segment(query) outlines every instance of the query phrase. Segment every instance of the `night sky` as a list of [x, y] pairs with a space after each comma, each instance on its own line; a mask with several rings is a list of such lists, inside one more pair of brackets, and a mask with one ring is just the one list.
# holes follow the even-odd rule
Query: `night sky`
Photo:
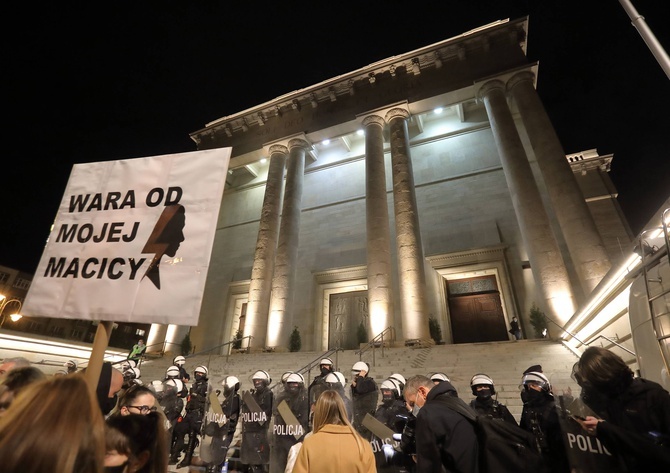
[[[188, 135], [213, 120], [230, 115], [279, 96], [390, 57], [452, 37], [496, 20], [529, 16], [528, 58], [539, 63], [538, 90], [567, 154], [595, 148], [602, 154], [615, 154], [610, 175], [619, 192], [619, 203], [636, 234], [670, 194], [670, 82], [617, 0], [584, 1], [564, 0], [403, 2], [399, 1], [279, 2], [181, 1], [133, 1], [109, 2], [50, 2], [45, 5], [23, 2], [4, 7], [6, 38], [4, 66], [5, 154], [2, 169], [2, 230], [0, 234], [0, 264], [33, 273], [38, 263], [73, 164], [195, 151], [197, 147]], [[634, 5], [666, 51], [670, 50], [670, 14], [659, 0], [633, 0]]]

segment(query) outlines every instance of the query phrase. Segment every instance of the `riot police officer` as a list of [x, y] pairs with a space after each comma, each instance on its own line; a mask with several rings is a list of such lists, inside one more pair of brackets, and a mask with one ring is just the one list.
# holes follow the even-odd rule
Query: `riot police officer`
[[176, 466], [179, 468], [189, 466], [196, 446], [197, 438], [201, 430], [204, 417], [206, 412], [207, 400], [210, 391], [210, 387], [208, 383], [208, 368], [202, 365], [194, 369], [195, 381], [191, 387], [185, 409], [186, 413], [181, 422], [178, 422], [174, 431], [174, 442], [171, 453], [170, 462], [172, 464], [176, 463], [183, 448], [186, 434], [189, 436], [189, 440], [184, 459]]
[[190, 382], [190, 376], [184, 367], [186, 360], [184, 356], [180, 355], [173, 358], [173, 365], [178, 367], [180, 374], [180, 378], [184, 384]]
[[325, 380], [327, 389], [329, 389], [337, 391], [343, 399], [347, 413], [349, 421], [353, 423], [353, 408], [351, 399], [345, 394], [346, 379], [342, 373], [337, 371], [334, 371], [326, 376]]
[[378, 392], [378, 388], [374, 379], [368, 376], [370, 367], [366, 362], [359, 361], [354, 364], [352, 368], [352, 373], [354, 378], [351, 383], [351, 387], [354, 416], [353, 426], [367, 441], [371, 440], [371, 432], [361, 424], [368, 412], [373, 416], [377, 406]]
[[158, 399], [161, 407], [169, 424], [168, 431], [168, 439], [169, 451], [172, 451], [173, 437], [174, 430], [183, 411], [184, 405], [184, 401], [179, 395], [183, 388], [183, 383], [178, 379], [169, 379], [162, 382], [163, 390], [160, 397]]
[[[275, 398], [273, 434], [272, 438], [273, 442], [271, 452], [270, 473], [283, 473], [285, 469], [287, 458], [290, 448], [301, 440], [307, 432], [309, 425], [309, 399], [303, 376], [298, 373], [292, 373], [287, 377], [284, 385]], [[292, 415], [285, 418], [278, 408], [285, 402]]]
[[[225, 422], [221, 425], [214, 422], [208, 422], [205, 432], [206, 435], [209, 435], [213, 438], [209, 447], [210, 450], [208, 472], [220, 472], [225, 463], [228, 450], [233, 439], [236, 429], [239, 417], [241, 401], [238, 393], [240, 386], [240, 380], [235, 376], [229, 375], [224, 378], [221, 383], [223, 390], [223, 400], [220, 405], [221, 411], [225, 417]], [[201, 445], [201, 459], [203, 456], [203, 448]]]
[[182, 388], [180, 392], [178, 392], [178, 396], [182, 398], [182, 399], [186, 399], [188, 395], [188, 388], [185, 381], [183, 380], [181, 372], [179, 366], [173, 365], [166, 369], [165, 380], [172, 379], [177, 379], [181, 381]]
[[471, 407], [476, 410], [478, 414], [488, 416], [494, 419], [500, 419], [518, 425], [516, 421], [505, 405], [492, 398], [496, 393], [493, 380], [487, 375], [483, 373], [478, 373], [472, 377], [470, 383], [472, 394], [476, 396], [470, 403]]
[[334, 372], [334, 365], [333, 361], [329, 358], [324, 358], [320, 360], [319, 367], [320, 371], [318, 375], [314, 377], [314, 378], [308, 389], [309, 397], [310, 404], [313, 405], [316, 401], [317, 396], [324, 390], [324, 386], [325, 378], [328, 374]]
[[242, 432], [241, 463], [247, 465], [250, 473], [265, 473], [270, 460], [270, 447], [267, 434], [271, 419], [273, 403], [273, 394], [269, 386], [272, 380], [265, 370], [258, 370], [251, 376], [254, 387], [251, 391], [244, 393], [242, 399], [241, 414], [243, 430]]

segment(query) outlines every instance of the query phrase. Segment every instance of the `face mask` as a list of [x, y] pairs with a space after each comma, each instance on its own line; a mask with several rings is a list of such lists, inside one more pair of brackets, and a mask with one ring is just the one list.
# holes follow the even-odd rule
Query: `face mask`
[[490, 389], [482, 389], [477, 391], [476, 395], [479, 399], [483, 400], [487, 400], [491, 398], [492, 394]]
[[117, 395], [114, 395], [114, 397], [105, 399], [101, 404], [101, 410], [103, 414], [103, 415], [107, 415], [116, 405], [117, 403]]
[[412, 414], [416, 417], [418, 414], [421, 408], [416, 403], [413, 407], [412, 412]]
[[533, 389], [529, 389], [526, 393], [526, 395], [527, 401], [524, 401], [524, 403], [528, 402], [530, 404], [534, 404], [544, 399], [544, 392], [540, 391], [537, 391]]
[[331, 372], [330, 368], [327, 366], [323, 366], [325, 367], [321, 367], [320, 370], [321, 375], [325, 377], [325, 376]]
[[122, 464], [117, 466], [108, 466], [104, 467], [104, 472], [107, 473], [123, 473], [128, 465], [128, 461], [127, 461]]

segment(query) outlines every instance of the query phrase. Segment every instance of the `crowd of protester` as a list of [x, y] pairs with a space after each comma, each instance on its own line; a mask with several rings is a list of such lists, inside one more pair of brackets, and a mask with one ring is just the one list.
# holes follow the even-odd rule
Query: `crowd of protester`
[[504, 423], [511, 435], [521, 431], [541, 462], [531, 469], [536, 472], [597, 471], [576, 463], [563, 423], [567, 415], [583, 436], [598, 442], [609, 457], [607, 473], [644, 471], [653, 467], [670, 468], [670, 394], [658, 384], [635, 376], [622, 359], [609, 350], [593, 347], [586, 349], [573, 368], [572, 377], [582, 390], [577, 400], [569, 393], [555, 397], [549, 377], [537, 364], [520, 373], [520, 397], [524, 405], [519, 422], [498, 399], [492, 373], [475, 373], [470, 380], [469, 399], [462, 399], [446, 373], [417, 374], [406, 379], [401, 373], [392, 373], [379, 384], [370, 374], [370, 365], [361, 361], [353, 364], [349, 382], [328, 357], [319, 361], [319, 373], [308, 386], [302, 373], [286, 371], [274, 385], [268, 370], [258, 370], [250, 377], [254, 388], [240, 392], [240, 379], [230, 374], [218, 383], [210, 380], [207, 366], [195, 366], [192, 381], [183, 356], [176, 356], [162, 379], [144, 383], [136, 359], [130, 358], [121, 365], [103, 364], [96, 389], [89, 388], [84, 373], [72, 359], [61, 372], [48, 376], [23, 358], [7, 358], [0, 365], [0, 456], [3, 472], [122, 473], [165, 473], [173, 467], [206, 472], [292, 473], [393, 472], [397, 473], [519, 471], [525, 468], [493, 468], [484, 454], [492, 455], [482, 437], [482, 418], [499, 426]]

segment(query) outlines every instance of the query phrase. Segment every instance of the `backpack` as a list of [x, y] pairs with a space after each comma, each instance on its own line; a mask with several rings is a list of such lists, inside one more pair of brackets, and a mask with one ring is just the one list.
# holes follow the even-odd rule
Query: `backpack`
[[452, 396], [439, 396], [435, 399], [460, 414], [473, 424], [479, 445], [479, 473], [532, 472], [538, 473], [546, 471], [546, 466], [543, 458], [536, 445], [536, 441], [533, 434], [514, 424], [482, 415], [478, 415], [473, 409], [460, 399]]

